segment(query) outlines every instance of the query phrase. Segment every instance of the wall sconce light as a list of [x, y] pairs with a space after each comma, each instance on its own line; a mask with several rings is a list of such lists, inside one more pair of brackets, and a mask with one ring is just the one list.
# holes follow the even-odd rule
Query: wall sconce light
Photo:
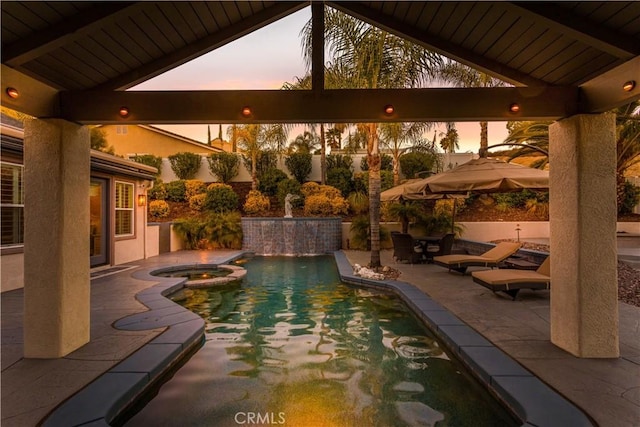
[[137, 196], [137, 200], [138, 206], [140, 206], [141, 207], [146, 205], [146, 195], [144, 194], [140, 194]]
[[394, 113], [395, 109], [393, 105], [389, 104], [387, 104], [386, 106], [385, 104], [384, 111], [385, 115], [390, 116]]
[[11, 98], [13, 99], [17, 99], [20, 95], [18, 90], [17, 89], [12, 87], [8, 87], [6, 90], [6, 94]]
[[247, 106], [243, 106], [241, 112], [242, 116], [246, 117], [250, 117], [252, 113], [251, 107]]
[[520, 111], [520, 105], [517, 103], [512, 103], [509, 107], [509, 111], [513, 113], [516, 113]]
[[124, 118], [128, 117], [130, 113], [129, 108], [125, 106], [121, 106], [119, 110], [119, 115]]
[[636, 82], [633, 80], [632, 80], [625, 82], [623, 85], [623, 90], [627, 92], [631, 92], [635, 87], [636, 86]]

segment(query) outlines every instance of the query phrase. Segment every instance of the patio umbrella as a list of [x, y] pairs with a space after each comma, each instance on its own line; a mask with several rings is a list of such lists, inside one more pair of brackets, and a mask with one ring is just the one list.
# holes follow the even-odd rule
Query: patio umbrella
[[418, 182], [424, 180], [419, 178], [417, 179], [410, 179], [401, 184], [384, 191], [380, 193], [380, 198], [382, 202], [396, 201], [406, 200], [410, 200], [411, 198], [404, 197], [405, 189], [407, 185]]
[[480, 158], [475, 159], [449, 170], [418, 181], [407, 184], [404, 189], [406, 196], [411, 198], [418, 194], [462, 194], [470, 192], [493, 193], [520, 191], [524, 189], [549, 189], [549, 172], [495, 159]]

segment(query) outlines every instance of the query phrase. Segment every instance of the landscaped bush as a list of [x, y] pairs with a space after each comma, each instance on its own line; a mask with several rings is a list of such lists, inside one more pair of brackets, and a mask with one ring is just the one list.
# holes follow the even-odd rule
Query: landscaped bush
[[242, 249], [243, 234], [240, 214], [237, 212], [231, 212], [227, 213], [217, 213], [209, 216], [206, 223], [206, 232], [211, 248]]
[[189, 207], [193, 210], [196, 211], [202, 211], [204, 208], [205, 203], [207, 195], [206, 193], [202, 193], [200, 194], [196, 194], [188, 198]]
[[[304, 196], [301, 189], [302, 187], [298, 181], [294, 179], [286, 179], [278, 183], [277, 198], [280, 206], [284, 207], [287, 194], [297, 195], [299, 198], [292, 201], [292, 207], [299, 207], [303, 206], [304, 200]], [[305, 183], [306, 185], [310, 183]]]
[[427, 171], [432, 171], [436, 163], [437, 159], [433, 154], [420, 152], [412, 152], [404, 154], [399, 158], [400, 166], [402, 172], [406, 178], [415, 178], [417, 173]]
[[[381, 191], [384, 191], [393, 187], [393, 171], [382, 170], [380, 171], [381, 183]], [[358, 183], [358, 186], [363, 186], [367, 195], [369, 192], [369, 171], [359, 174], [358, 179], [362, 181]], [[355, 188], [355, 181], [354, 186]]]
[[223, 183], [229, 183], [239, 172], [239, 167], [240, 161], [238, 156], [233, 153], [221, 152], [223, 153], [211, 153], [207, 159], [210, 171], [217, 179]]
[[346, 197], [350, 193], [354, 190], [353, 179], [353, 175], [351, 169], [341, 168], [327, 169], [327, 184], [337, 188], [341, 191], [342, 195]]
[[218, 183], [208, 185], [204, 205], [205, 209], [212, 212], [221, 213], [225, 213], [237, 210], [239, 201], [237, 194], [233, 191], [232, 187], [226, 184]]
[[155, 219], [164, 218], [168, 216], [170, 212], [170, 208], [168, 203], [163, 200], [154, 200], [149, 203], [148, 211], [150, 216]]
[[291, 153], [285, 160], [285, 164], [289, 171], [298, 182], [304, 183], [306, 179], [312, 170], [312, 155], [309, 153]]
[[335, 154], [331, 154], [326, 156], [326, 160], [327, 170], [335, 169], [338, 168], [342, 168], [352, 170], [353, 164], [353, 160], [350, 156], [346, 155]]
[[[349, 241], [349, 246], [351, 249], [366, 250], [371, 250], [370, 237], [370, 228], [369, 217], [365, 215], [354, 217], [350, 230], [351, 239]], [[390, 234], [388, 230], [381, 226], [379, 233], [381, 245], [382, 249], [390, 246]]]
[[161, 179], [157, 179], [154, 183], [153, 187], [150, 188], [147, 193], [151, 201], [152, 200], [165, 200], [167, 197], [167, 191], [165, 185]]
[[197, 154], [188, 152], [181, 152], [168, 156], [173, 171], [178, 178], [182, 180], [193, 179], [196, 175], [201, 165], [201, 156]]
[[185, 197], [187, 200], [196, 195], [206, 193], [207, 186], [203, 181], [199, 180], [185, 180]]
[[353, 192], [348, 196], [347, 201], [352, 212], [358, 215], [368, 212], [369, 206], [369, 199], [366, 193], [358, 191], [359, 192]]
[[[388, 154], [384, 153], [380, 157], [381, 162], [380, 171], [393, 171], [393, 157]], [[361, 159], [360, 167], [362, 171], [368, 171], [369, 169], [368, 161], [367, 156], [363, 156]]]
[[275, 196], [277, 192], [279, 182], [289, 178], [286, 173], [281, 170], [275, 168], [271, 168], [260, 175], [259, 181], [258, 190], [263, 193], [270, 196]]
[[[278, 155], [275, 151], [266, 150], [260, 152], [257, 157], [256, 169], [259, 179], [267, 170], [277, 168], [277, 161]], [[242, 161], [247, 171], [252, 171], [252, 161], [251, 156], [247, 156], [243, 154], [242, 157]]]
[[263, 214], [270, 210], [270, 203], [269, 198], [264, 195], [259, 191], [255, 190], [251, 190], [248, 194], [244, 206], [244, 210], [246, 214], [250, 215], [254, 215]]
[[177, 235], [181, 237], [185, 244], [185, 249], [191, 250], [194, 249], [201, 249], [206, 247], [206, 224], [204, 221], [194, 218], [181, 218], [173, 221], [173, 229]]
[[177, 181], [172, 181], [164, 185], [167, 194], [166, 198], [171, 201], [182, 202], [186, 200], [186, 186], [184, 180], [175, 180]]
[[624, 191], [621, 198], [620, 205], [618, 206], [618, 210], [620, 214], [629, 214], [633, 212], [633, 210], [640, 200], [640, 187], [634, 185], [626, 180], [624, 187]]
[[343, 197], [338, 189], [327, 185], [319, 185], [316, 183], [305, 183], [302, 187], [302, 191], [305, 196], [304, 207], [305, 215], [339, 215], [348, 213], [349, 205]]
[[161, 174], [162, 164], [162, 157], [156, 156], [149, 154], [143, 155], [135, 155], [132, 159], [133, 161], [157, 168], [157, 172], [156, 176], [159, 176]]

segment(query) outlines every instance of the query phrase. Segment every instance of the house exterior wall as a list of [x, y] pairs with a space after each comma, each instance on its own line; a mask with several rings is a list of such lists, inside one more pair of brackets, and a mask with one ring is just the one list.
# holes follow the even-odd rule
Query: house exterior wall
[[[147, 237], [146, 216], [146, 206], [139, 206], [136, 201], [135, 206], [134, 221], [135, 233], [134, 237], [120, 238], [116, 237], [114, 242], [113, 261], [111, 264], [116, 265], [125, 263], [145, 258], [145, 245]], [[141, 192], [140, 186], [136, 184], [136, 191], [134, 199], [135, 201]]]
[[180, 152], [189, 152], [206, 155], [213, 152], [219, 151], [196, 141], [187, 140], [180, 137], [158, 131], [158, 132], [143, 126], [133, 125], [105, 125], [100, 127], [104, 132], [108, 145], [113, 146], [116, 155], [123, 156], [127, 159], [129, 155], [138, 154], [151, 154], [165, 158], [173, 154]]

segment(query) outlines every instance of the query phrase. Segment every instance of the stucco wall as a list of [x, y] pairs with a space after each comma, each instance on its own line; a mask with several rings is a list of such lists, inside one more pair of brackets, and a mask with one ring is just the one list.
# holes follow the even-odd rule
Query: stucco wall
[[0, 273], [1, 287], [0, 291], [4, 292], [24, 287], [24, 258], [23, 253], [12, 254], [2, 255], [0, 258]]
[[[146, 221], [146, 208], [143, 206], [138, 206], [136, 201], [135, 218], [135, 238], [116, 239], [114, 243], [114, 258], [112, 264], [116, 265], [145, 258]], [[134, 200], [137, 200], [138, 188], [136, 188], [136, 196]]]

